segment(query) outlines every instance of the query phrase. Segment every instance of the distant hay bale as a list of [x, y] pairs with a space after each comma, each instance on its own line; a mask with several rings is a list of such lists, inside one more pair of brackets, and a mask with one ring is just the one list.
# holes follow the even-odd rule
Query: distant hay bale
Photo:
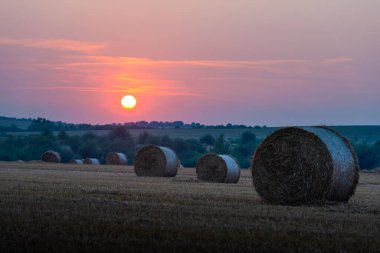
[[199, 159], [196, 166], [196, 172], [198, 179], [204, 181], [208, 182], [229, 183], [237, 183], [240, 177], [240, 168], [238, 162], [233, 158], [231, 156], [225, 155], [207, 154]]
[[68, 162], [71, 164], [83, 164], [84, 163], [83, 159], [73, 159]]
[[94, 165], [99, 165], [100, 163], [100, 161], [98, 159], [94, 158], [87, 158], [83, 160], [83, 164]]
[[57, 152], [51, 150], [47, 150], [49, 151], [44, 152], [41, 157], [41, 160], [45, 162], [56, 163], [60, 163], [61, 161], [61, 155]]
[[110, 152], [109, 152], [106, 157], [106, 164], [115, 165], [126, 165], [128, 161], [126, 155], [122, 153]]
[[150, 145], [140, 149], [137, 154], [135, 158], [134, 163], [135, 173], [139, 176], [165, 177], [174, 177], [177, 173], [179, 165], [179, 161], [177, 156], [175, 152], [169, 148], [152, 145]]
[[271, 203], [288, 204], [301, 204], [307, 202], [323, 202], [327, 200], [336, 201], [347, 201], [354, 193], [359, 177], [359, 164], [355, 153], [349, 141], [334, 130], [324, 127], [290, 127], [276, 131], [264, 140], [257, 149], [253, 158], [252, 174], [254, 185], [256, 190], [263, 199]]

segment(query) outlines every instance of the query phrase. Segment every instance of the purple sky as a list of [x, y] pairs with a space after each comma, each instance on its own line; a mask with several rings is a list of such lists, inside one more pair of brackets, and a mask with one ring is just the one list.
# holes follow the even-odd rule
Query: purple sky
[[[0, 0], [0, 115], [20, 117], [42, 117], [70, 122], [106, 123], [145, 120], [182, 120], [188, 122], [194, 121], [209, 124], [227, 123], [259, 125], [372, 124], [380, 124], [379, 110], [380, 106], [380, 0], [322, 0], [318, 1], [298, 0], [275, 1], [242, 0], [188, 1], [166, 0], [137, 1], [121, 0], [12, 1]], [[134, 95], [139, 103], [134, 110], [124, 110], [120, 104], [120, 99], [127, 94]]]

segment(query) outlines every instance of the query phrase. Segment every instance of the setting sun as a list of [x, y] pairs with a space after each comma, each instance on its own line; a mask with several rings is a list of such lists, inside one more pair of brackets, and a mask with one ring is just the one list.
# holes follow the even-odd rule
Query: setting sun
[[123, 97], [121, 101], [121, 105], [126, 109], [133, 109], [136, 105], [137, 102], [135, 97], [130, 95], [127, 95]]

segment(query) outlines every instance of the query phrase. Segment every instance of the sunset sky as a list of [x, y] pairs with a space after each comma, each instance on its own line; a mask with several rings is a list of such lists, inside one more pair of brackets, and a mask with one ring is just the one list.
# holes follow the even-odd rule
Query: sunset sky
[[[380, 124], [380, 1], [376, 0], [233, 0], [182, 0], [135, 0], [75, 0], [55, 1], [45, 0], [21, 1], [0, 0], [0, 115], [16, 117], [40, 117], [68, 122], [102, 123], [125, 122], [144, 120], [199, 122], [206, 124], [238, 124], [278, 126], [327, 124], [331, 125], [358, 124]], [[137, 107], [132, 110], [123, 109], [119, 102], [127, 94], [137, 97]]]

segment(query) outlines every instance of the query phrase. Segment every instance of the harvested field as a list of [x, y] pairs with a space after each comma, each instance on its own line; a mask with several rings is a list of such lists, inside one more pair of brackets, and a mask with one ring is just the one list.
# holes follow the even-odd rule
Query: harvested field
[[194, 169], [179, 169], [176, 178], [136, 177], [133, 167], [127, 166], [51, 164], [37, 163], [0, 163], [0, 251], [90, 251], [179, 252], [183, 251], [278, 252], [378, 252], [380, 245], [380, 175], [375, 173], [364, 173], [360, 175], [360, 180], [354, 196], [346, 203], [330, 203], [323, 206], [285, 206], [264, 204], [254, 189], [249, 170], [243, 170], [239, 183], [233, 184], [207, 183], [198, 181]]

